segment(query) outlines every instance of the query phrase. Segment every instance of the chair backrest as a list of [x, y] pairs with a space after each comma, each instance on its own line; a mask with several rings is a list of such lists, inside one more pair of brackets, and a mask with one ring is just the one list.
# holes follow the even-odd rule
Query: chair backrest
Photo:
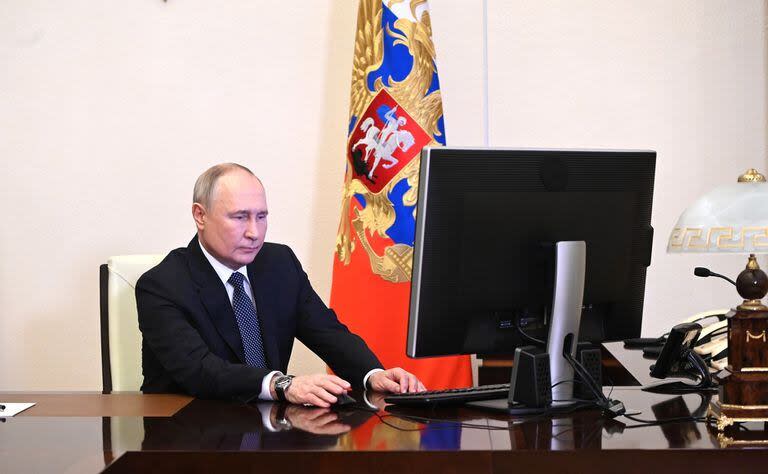
[[139, 391], [142, 381], [142, 371], [141, 354], [142, 340], [138, 325], [138, 318], [135, 295], [135, 285], [140, 276], [163, 259], [165, 255], [128, 255], [110, 257], [106, 263], [100, 266], [101, 343], [102, 363], [103, 393], [109, 393], [113, 391]]

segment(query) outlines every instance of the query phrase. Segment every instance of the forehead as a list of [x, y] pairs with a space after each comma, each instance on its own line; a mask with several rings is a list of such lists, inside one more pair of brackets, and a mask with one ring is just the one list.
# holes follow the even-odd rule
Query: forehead
[[222, 206], [228, 211], [245, 209], [246, 210], [266, 210], [266, 197], [264, 188], [258, 179], [254, 176], [244, 171], [237, 170], [226, 174], [220, 177], [216, 184], [212, 198], [213, 207]]

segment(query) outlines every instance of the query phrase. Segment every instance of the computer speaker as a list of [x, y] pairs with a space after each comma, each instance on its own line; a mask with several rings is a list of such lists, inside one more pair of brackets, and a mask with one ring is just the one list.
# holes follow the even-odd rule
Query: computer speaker
[[552, 399], [550, 365], [548, 353], [542, 349], [534, 346], [525, 346], [515, 349], [514, 362], [510, 383], [509, 403], [523, 404], [528, 407], [543, 407], [551, 404]]
[[[601, 349], [586, 343], [582, 343], [578, 345], [576, 359], [590, 376], [593, 381], [597, 389], [602, 390], [602, 364]], [[574, 389], [574, 398], [582, 400], [592, 400], [597, 398], [593, 391], [576, 372], [574, 375], [575, 384]]]

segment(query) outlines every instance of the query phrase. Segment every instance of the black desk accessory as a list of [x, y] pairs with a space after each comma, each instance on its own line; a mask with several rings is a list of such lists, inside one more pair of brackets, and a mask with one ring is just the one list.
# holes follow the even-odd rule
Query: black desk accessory
[[534, 346], [516, 347], [510, 383], [510, 387], [507, 400], [510, 405], [516, 403], [532, 408], [540, 408], [550, 405], [552, 401], [551, 379], [549, 357], [548, 353], [544, 349]]
[[[509, 396], [505, 399], [490, 400], [467, 403], [468, 407], [478, 408], [504, 412], [513, 415], [523, 415], [544, 414], [553, 415], [570, 412], [586, 408], [600, 408], [610, 417], [623, 413], [623, 405], [602, 395], [602, 369], [600, 349], [586, 343], [577, 345], [577, 358], [565, 357], [575, 368], [573, 380], [561, 381], [551, 381], [549, 366], [549, 355], [541, 348], [533, 346], [520, 347], [516, 349], [510, 384]], [[552, 387], [562, 383], [575, 384], [572, 400], [552, 400]]]
[[388, 395], [384, 400], [386, 403], [403, 406], [421, 406], [446, 405], [458, 405], [480, 400], [501, 399], [506, 399], [510, 390], [510, 384], [497, 384], [493, 385], [484, 385], [476, 387], [459, 388], [440, 390], [433, 390], [424, 392], [406, 393]]
[[661, 379], [675, 376], [689, 378], [698, 381], [694, 383], [687, 383], [680, 381], [669, 382], [647, 386], [642, 390], [657, 393], [669, 393], [676, 394], [697, 392], [701, 391], [712, 392], [716, 391], [716, 386], [712, 380], [707, 364], [693, 349], [701, 329], [699, 323], [683, 323], [673, 327], [661, 352], [655, 364], [651, 366], [650, 376]]
[[[588, 343], [579, 343], [577, 350], [577, 360], [589, 375], [592, 381], [598, 388], [602, 389], [603, 385], [602, 374], [602, 354], [600, 349]], [[593, 393], [588, 384], [589, 382], [584, 380], [582, 376], [577, 373], [574, 376], [574, 398], [582, 400], [596, 400], [597, 396]]]
[[354, 398], [344, 391], [341, 395], [336, 395], [337, 401], [332, 405], [335, 407], [343, 407], [356, 404], [358, 402]]

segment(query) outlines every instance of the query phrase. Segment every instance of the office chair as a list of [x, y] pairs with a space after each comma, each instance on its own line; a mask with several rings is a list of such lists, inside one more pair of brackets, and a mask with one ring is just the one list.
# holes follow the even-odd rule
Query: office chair
[[135, 285], [140, 276], [163, 259], [165, 255], [127, 255], [110, 257], [106, 264], [100, 265], [100, 317], [103, 393], [107, 394], [113, 391], [139, 391], [142, 381], [141, 355], [142, 339], [138, 325], [138, 318], [135, 295]]

